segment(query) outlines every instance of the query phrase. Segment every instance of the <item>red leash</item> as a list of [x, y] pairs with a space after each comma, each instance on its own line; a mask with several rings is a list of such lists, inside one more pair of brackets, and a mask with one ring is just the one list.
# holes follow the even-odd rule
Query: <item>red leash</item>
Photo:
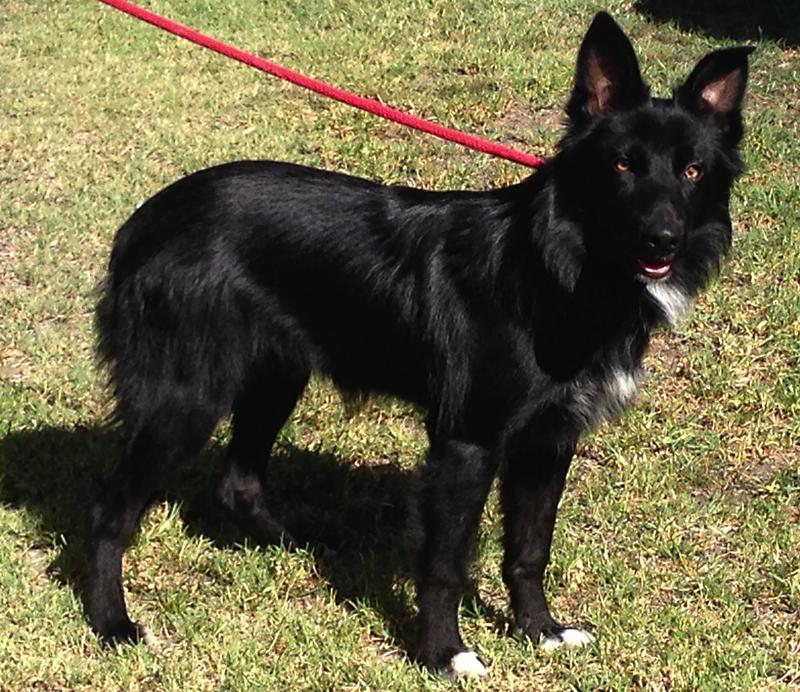
[[158, 27], [168, 32], [238, 61], [338, 101], [401, 124], [465, 146], [486, 153], [534, 168], [540, 168], [546, 164], [546, 160], [491, 141], [431, 122], [387, 106], [376, 100], [363, 97], [303, 75], [251, 54], [154, 13], [125, 0], [99, 0], [105, 4]]

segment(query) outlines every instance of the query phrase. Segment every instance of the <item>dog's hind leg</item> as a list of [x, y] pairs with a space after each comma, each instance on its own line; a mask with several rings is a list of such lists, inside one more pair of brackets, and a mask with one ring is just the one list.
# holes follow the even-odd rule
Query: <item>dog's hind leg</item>
[[106, 643], [147, 640], [149, 634], [146, 628], [130, 620], [125, 604], [122, 582], [122, 556], [144, 513], [163, 485], [167, 472], [196, 456], [208, 441], [220, 415], [206, 406], [192, 405], [180, 397], [154, 408], [129, 437], [125, 453], [121, 463], [92, 508], [90, 536], [90, 574], [86, 608], [90, 624]]
[[452, 441], [445, 444], [439, 452], [432, 451], [428, 462], [420, 509], [424, 536], [417, 583], [420, 625], [419, 660], [428, 667], [455, 677], [481, 677], [487, 670], [473, 651], [467, 649], [460, 635], [458, 621], [458, 606], [466, 585], [474, 544], [481, 515], [494, 475], [493, 457], [484, 449], [476, 445]]
[[276, 437], [295, 406], [308, 381], [308, 370], [285, 368], [277, 365], [263, 367], [256, 373], [251, 375], [234, 402], [232, 439], [229, 448], [229, 467], [219, 486], [219, 495], [223, 504], [239, 525], [261, 544], [282, 543], [287, 546], [294, 546], [293, 539], [280, 523], [273, 518], [266, 505], [264, 490], [269, 458]]
[[548, 649], [565, 646], [582, 646], [593, 642], [593, 637], [581, 629], [563, 626], [551, 616], [544, 591], [543, 578], [550, 556], [551, 543], [558, 505], [575, 446], [569, 435], [559, 439], [553, 435], [554, 425], [536, 425], [522, 435], [528, 443], [506, 451], [507, 457], [502, 482], [502, 502], [505, 522], [503, 576], [509, 591], [516, 627], [519, 633]]

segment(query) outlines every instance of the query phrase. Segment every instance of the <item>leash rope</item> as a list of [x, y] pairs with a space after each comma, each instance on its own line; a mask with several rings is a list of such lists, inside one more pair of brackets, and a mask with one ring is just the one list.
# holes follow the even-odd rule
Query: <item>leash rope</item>
[[546, 163], [546, 159], [519, 151], [511, 147], [494, 142], [435, 123], [388, 106], [376, 100], [367, 98], [309, 77], [259, 57], [155, 13], [126, 0], [98, 0], [105, 4], [181, 38], [272, 75], [332, 99], [406, 126], [464, 146], [469, 148], [533, 168], [542, 168]]

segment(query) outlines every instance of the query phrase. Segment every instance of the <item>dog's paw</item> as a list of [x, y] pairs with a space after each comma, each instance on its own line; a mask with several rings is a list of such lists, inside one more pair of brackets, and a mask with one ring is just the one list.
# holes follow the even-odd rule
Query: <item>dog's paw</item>
[[125, 622], [119, 623], [114, 627], [107, 628], [101, 636], [102, 641], [105, 646], [111, 647], [115, 647], [122, 644], [140, 644], [144, 646], [149, 650], [155, 652], [159, 650], [160, 646], [160, 641], [150, 629], [141, 623], [126, 620]]
[[552, 651], [561, 647], [574, 648], [587, 646], [593, 643], [596, 639], [590, 633], [578, 628], [564, 628], [541, 634], [539, 642], [542, 649], [546, 651]]
[[136, 623], [137, 635], [138, 641], [150, 651], [155, 653], [159, 651], [161, 647], [161, 642], [151, 629], [139, 623]]
[[447, 675], [453, 679], [466, 678], [480, 678], [485, 676], [488, 672], [486, 667], [474, 651], [464, 651], [453, 656], [450, 661], [447, 671]]

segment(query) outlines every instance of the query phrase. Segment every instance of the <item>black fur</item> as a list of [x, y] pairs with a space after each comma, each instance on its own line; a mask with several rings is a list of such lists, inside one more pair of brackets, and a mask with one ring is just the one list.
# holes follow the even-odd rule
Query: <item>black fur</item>
[[265, 506], [262, 491], [265, 463], [277, 434], [314, 371], [327, 375], [344, 391], [385, 392], [427, 408], [430, 451], [420, 503], [424, 533], [418, 581], [420, 616], [419, 659], [431, 668], [446, 669], [455, 654], [465, 651], [456, 618], [479, 520], [492, 479], [500, 474], [505, 522], [504, 572], [517, 628], [527, 637], [558, 639], [564, 629], [549, 613], [542, 585], [559, 498], [578, 437], [595, 423], [619, 413], [632, 398], [651, 329], [679, 313], [704, 286], [730, 246], [729, 192], [742, 164], [736, 149], [742, 134], [741, 108], [747, 76], [747, 47], [717, 51], [705, 57], [671, 99], [651, 99], [629, 41], [607, 14], [596, 16], [581, 46], [568, 112], [569, 127], [551, 164], [517, 185], [483, 192], [436, 192], [393, 186], [284, 163], [248, 161], [213, 167], [180, 180], [148, 200], [118, 231], [97, 312], [99, 352], [109, 368], [126, 447], [124, 459], [92, 512], [92, 556], [88, 614], [92, 627], [107, 641], [139, 639], [143, 630], [128, 619], [121, 583], [121, 554], [168, 469], [191, 459], [202, 449], [220, 418], [233, 411], [230, 468], [219, 491], [223, 502], [260, 541], [290, 540]]

